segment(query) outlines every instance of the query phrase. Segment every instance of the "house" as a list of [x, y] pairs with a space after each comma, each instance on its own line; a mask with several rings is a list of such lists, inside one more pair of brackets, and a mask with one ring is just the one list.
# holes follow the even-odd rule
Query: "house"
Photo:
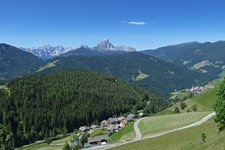
[[143, 117], [144, 115], [143, 111], [142, 113], [141, 111], [138, 115], [139, 117]]
[[133, 121], [133, 120], [135, 116], [134, 114], [129, 114], [125, 120], [129, 121], [127, 122]]
[[108, 125], [108, 121], [107, 120], [103, 120], [101, 123], [102, 128], [103, 127], [106, 127]]
[[108, 121], [108, 125], [113, 124], [117, 124], [119, 122], [118, 118], [110, 118], [106, 121]]
[[107, 135], [101, 135], [99, 136], [89, 137], [88, 139], [88, 143], [91, 144], [101, 145], [107, 143], [107, 141], [109, 138], [109, 136]]
[[118, 124], [113, 124], [109, 125], [110, 126], [106, 129], [111, 132], [118, 131], [120, 127], [120, 125]]
[[127, 120], [123, 119], [125, 120], [120, 121], [120, 125], [118, 126], [123, 127], [128, 123]]
[[94, 129], [98, 128], [98, 126], [97, 125], [93, 125], [89, 128]]
[[87, 127], [83, 126], [78, 129], [82, 132], [88, 132], [90, 129]]
[[83, 146], [81, 142], [79, 141], [81, 140], [76, 140], [78, 141], [69, 142], [70, 147], [72, 147], [72, 146], [78, 149], [84, 148], [83, 147]]
[[120, 122], [126, 118], [122, 116], [118, 118], [119, 123]]

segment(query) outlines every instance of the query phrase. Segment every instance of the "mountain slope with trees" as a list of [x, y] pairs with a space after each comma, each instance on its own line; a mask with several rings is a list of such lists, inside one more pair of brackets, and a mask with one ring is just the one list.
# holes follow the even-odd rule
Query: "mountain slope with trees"
[[8, 86], [10, 90], [10, 93], [4, 89], [0, 89], [0, 124], [3, 124], [10, 128], [14, 137], [16, 146], [27, 144], [35, 141], [65, 133], [70, 132], [83, 125], [89, 125], [92, 123], [97, 123], [112, 116], [118, 116], [124, 113], [131, 112], [135, 112], [141, 109], [147, 109], [149, 113], [155, 113], [163, 109], [166, 105], [163, 101], [139, 88], [132, 85], [122, 80], [116, 78], [110, 75], [106, 75], [88, 71], [61, 71], [53, 73], [38, 75], [32, 75], [19, 78], [10, 82]]
[[156, 92], [157, 94], [164, 95], [168, 94], [173, 91], [177, 89], [191, 88], [192, 85], [196, 85], [206, 83], [211, 79], [206, 75], [205, 75], [186, 70], [176, 66], [170, 63], [162, 61], [155, 57], [135, 52], [131, 53], [108, 56], [81, 56], [59, 57], [54, 59], [50, 61], [45, 65], [39, 68], [39, 72], [45, 73], [55, 71], [61, 69], [67, 68], [72, 69], [93, 70], [98, 72], [111, 74], [126, 80], [132, 83], [134, 83], [148, 90]]
[[37, 57], [31, 54], [32, 53], [25, 52], [15, 47], [5, 44], [0, 44], [0, 80], [10, 80], [15, 78], [29, 73], [35, 70], [41, 65], [43, 64], [43, 61]]
[[220, 41], [213, 43], [209, 42], [203, 43], [193, 42], [175, 45], [169, 46], [164, 47], [153, 50], [146, 50], [141, 52], [141, 53], [155, 56], [161, 59], [166, 61], [171, 62], [179, 66], [192, 70], [214, 76], [214, 78], [218, 78], [218, 76], [224, 76], [225, 74], [225, 41]]

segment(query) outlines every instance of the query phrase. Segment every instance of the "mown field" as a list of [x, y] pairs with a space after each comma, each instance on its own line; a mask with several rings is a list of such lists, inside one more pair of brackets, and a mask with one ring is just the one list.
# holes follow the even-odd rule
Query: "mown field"
[[68, 136], [68, 137], [53, 141], [51, 141], [53, 142], [49, 145], [45, 143], [40, 143], [32, 144], [32, 145], [19, 148], [16, 150], [62, 150], [62, 147], [64, 143], [70, 141], [71, 137], [72, 136]]
[[113, 142], [117, 141], [122, 140], [128, 141], [134, 139], [135, 135], [134, 128], [134, 122], [131, 122], [129, 123], [123, 128], [117, 132], [113, 134], [110, 138], [110, 142]]
[[[180, 113], [187, 112], [188, 107], [191, 111], [191, 106], [195, 105], [193, 104], [197, 105], [198, 108], [197, 109], [198, 112], [211, 111], [213, 111], [213, 106], [215, 102], [216, 98], [217, 92], [223, 80], [223, 78], [220, 78], [220, 79], [213, 81], [213, 84], [214, 88], [209, 89], [203, 93], [198, 95], [193, 96], [193, 97], [188, 99], [184, 101], [187, 105], [187, 106], [184, 110], [180, 109]], [[180, 103], [178, 103], [171, 107], [170, 107], [159, 113], [158, 113], [159, 115], [168, 114], [172, 114], [174, 113], [174, 109], [176, 106], [180, 108]]]
[[211, 112], [191, 112], [189, 113], [183, 113], [166, 115], [162, 115], [149, 117], [140, 121], [139, 126], [142, 136], [148, 135], [151, 134], [158, 133], [174, 129], [178, 129], [177, 128], [192, 124], [193, 123], [200, 120], [209, 114]]
[[[143, 140], [136, 142], [131, 143], [110, 149], [113, 150], [137, 150], [135, 149], [142, 150], [198, 150], [225, 150], [225, 141], [224, 143], [225, 135], [225, 131], [219, 132], [217, 125], [214, 120], [216, 118], [212, 118], [199, 126], [194, 127], [174, 132], [163, 135], [159, 137], [148, 139]], [[217, 92], [222, 81], [222, 79], [214, 81], [214, 88], [210, 89], [203, 93], [185, 101], [189, 107], [194, 104], [198, 104], [198, 113], [208, 113], [205, 111], [213, 111], [213, 106], [215, 102]], [[158, 114], [160, 118], [160, 114], [168, 114], [166, 120], [169, 116], [173, 116], [173, 110], [177, 105], [179, 108], [179, 103], [167, 109]], [[201, 137], [202, 133], [206, 133], [206, 140], [207, 141], [203, 142]], [[154, 125], [150, 121], [146, 120], [150, 124], [147, 126], [152, 128], [155, 126], [159, 126], [158, 124]], [[141, 127], [140, 124], [140, 128], [146, 132], [146, 127]], [[187, 107], [185, 110], [181, 110], [181, 113], [185, 114]], [[147, 132], [150, 133], [152, 132]]]
[[[225, 131], [224, 131], [220, 133], [218, 131], [217, 125], [214, 121], [214, 119], [210, 119], [210, 120], [206, 122], [199, 126], [179, 131], [171, 133], [155, 138], [142, 140], [142, 141], [130, 143], [119, 147], [116, 147], [109, 150], [163, 150], [225, 150], [225, 141], [224, 143], [225, 135]], [[203, 133], [205, 133], [207, 137], [206, 142], [202, 142], [201, 135]]]

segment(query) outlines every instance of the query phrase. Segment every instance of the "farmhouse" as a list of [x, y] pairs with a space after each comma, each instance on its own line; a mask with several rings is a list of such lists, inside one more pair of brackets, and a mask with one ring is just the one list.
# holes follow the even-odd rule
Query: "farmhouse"
[[134, 114], [129, 114], [125, 120], [129, 121], [127, 122], [133, 121], [133, 120], [135, 116]]
[[113, 124], [109, 125], [109, 126], [107, 130], [111, 132], [118, 131], [120, 127], [120, 125], [118, 124]]
[[84, 127], [80, 127], [79, 130], [82, 132], [88, 132], [90, 129], [88, 127], [82, 126]]
[[109, 138], [109, 136], [107, 135], [99, 135], [101, 136], [89, 137], [88, 139], [88, 143], [91, 144], [95, 144], [100, 145], [104, 143], [106, 143]]
[[123, 119], [125, 120], [120, 121], [120, 127], [123, 127], [128, 123], [127, 120]]
[[118, 118], [110, 118], [106, 121], [108, 121], [108, 124], [117, 124], [119, 122]]

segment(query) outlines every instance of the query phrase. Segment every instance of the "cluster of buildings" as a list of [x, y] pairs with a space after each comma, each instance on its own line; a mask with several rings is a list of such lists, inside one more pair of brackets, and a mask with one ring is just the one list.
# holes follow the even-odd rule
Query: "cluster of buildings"
[[192, 87], [189, 91], [194, 94], [201, 94], [202, 93], [208, 89], [206, 86], [202, 87], [197, 87], [199, 86], [195, 87], [193, 85]]
[[127, 125], [128, 122], [133, 121], [133, 120], [135, 117], [135, 115], [133, 114], [129, 114], [126, 118], [122, 116], [117, 118], [109, 118], [108, 120], [104, 120], [101, 122], [101, 126], [111, 133], [116, 132], [121, 128], [122, 128], [126, 125]]
[[[88, 142], [89, 146], [94, 145], [102, 145], [106, 144], [109, 139], [109, 135], [111, 133], [117, 132], [128, 124], [128, 122], [134, 121], [133, 120], [137, 117], [133, 114], [130, 114], [126, 117], [122, 116], [117, 118], [113, 118], [111, 117], [106, 120], [103, 120], [99, 126], [97, 125], [93, 125], [89, 127], [87, 127], [83, 126], [79, 128], [79, 132], [81, 133], [85, 133], [86, 132], [90, 133], [95, 130], [98, 129], [103, 129], [107, 130], [109, 134], [94, 136], [95, 137], [88, 137]], [[83, 147], [80, 141], [72, 141], [74, 142], [70, 142], [69, 144], [79, 148]], [[143, 115], [143, 112], [142, 114], [139, 115]]]

